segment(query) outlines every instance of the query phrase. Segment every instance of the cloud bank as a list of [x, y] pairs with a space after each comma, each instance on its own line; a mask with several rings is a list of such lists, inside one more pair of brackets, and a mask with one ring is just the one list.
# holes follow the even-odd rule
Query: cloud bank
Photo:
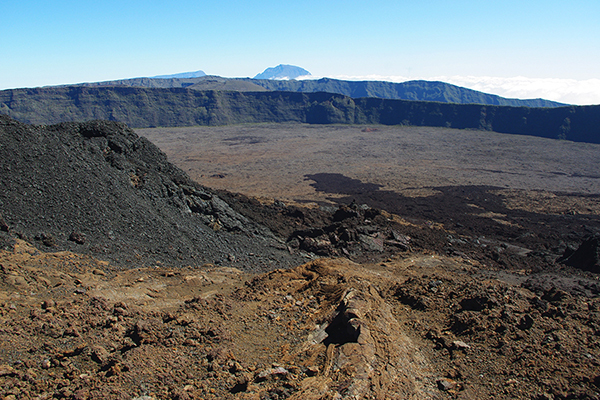
[[396, 76], [368, 75], [360, 76], [337, 75], [330, 78], [346, 80], [368, 80], [398, 82], [413, 80], [441, 81], [463, 87], [508, 98], [528, 99], [541, 98], [574, 105], [585, 105], [600, 104], [600, 79], [593, 79], [581, 80], [557, 78], [543, 78], [513, 77], [508, 78], [479, 76], [442, 76], [423, 78]]

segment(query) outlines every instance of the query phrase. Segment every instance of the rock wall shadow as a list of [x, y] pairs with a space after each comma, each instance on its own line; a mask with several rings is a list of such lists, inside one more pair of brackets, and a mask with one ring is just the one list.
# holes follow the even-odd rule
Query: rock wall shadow
[[566, 244], [578, 244], [585, 237], [600, 231], [600, 217], [596, 215], [567, 215], [543, 214], [519, 209], [515, 210], [507, 208], [503, 197], [492, 192], [502, 188], [490, 186], [454, 186], [432, 187], [438, 194], [425, 197], [407, 197], [393, 191], [381, 190], [382, 185], [367, 183], [335, 173], [318, 173], [310, 175], [305, 175], [305, 179], [315, 181], [310, 185], [320, 192], [347, 196], [340, 198], [327, 198], [337, 204], [349, 204], [353, 202], [388, 211], [416, 224], [440, 223], [447, 229], [456, 233], [473, 237], [483, 237], [512, 243], [534, 250], [562, 253]]

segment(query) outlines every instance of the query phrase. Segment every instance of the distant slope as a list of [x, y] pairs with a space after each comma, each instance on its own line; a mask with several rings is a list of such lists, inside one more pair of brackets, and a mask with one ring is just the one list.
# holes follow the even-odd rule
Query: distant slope
[[119, 86], [149, 88], [189, 88], [197, 90], [212, 90], [235, 91], [266, 91], [267, 89], [255, 83], [251, 80], [226, 78], [206, 75], [202, 77], [190, 78], [138, 78], [119, 80], [96, 82], [89, 82], [70, 85], [62, 85], [56, 87], [100, 87]]
[[117, 80], [96, 82], [88, 82], [70, 85], [62, 85], [57, 87], [94, 87], [117, 86], [152, 88], [179, 88], [191, 86], [203, 79], [203, 77], [193, 78], [168, 78], [164, 79], [158, 78], [143, 77], [141, 78], [137, 78]]
[[262, 79], [285, 80], [294, 79], [303, 76], [311, 76], [310, 72], [300, 67], [295, 66], [291, 65], [280, 64], [279, 66], [273, 67], [268, 68], [261, 73], [256, 75], [253, 79]]
[[199, 77], [206, 76], [205, 72], [201, 70], [197, 70], [199, 71], [191, 72], [187, 72], [175, 74], [165, 75], [160, 75], [151, 77], [151, 78], [156, 79], [165, 79], [180, 78], [178, 79], [185, 78], [195, 78]]
[[224, 78], [216, 76], [208, 76], [188, 87], [189, 89], [200, 90], [236, 91], [240, 91], [244, 92], [249, 91], [268, 91], [265, 88], [249, 80], [241, 80]]
[[346, 81], [327, 78], [316, 80], [285, 81], [277, 80], [253, 79], [254, 83], [272, 91], [319, 92], [338, 93], [354, 98], [370, 97], [386, 99], [395, 99], [466, 104], [478, 104], [535, 107], [554, 107], [565, 106], [565, 104], [542, 99], [535, 99], [525, 100], [504, 98], [496, 95], [488, 94], [442, 82], [420, 81], [412, 81], [399, 83], [380, 81]]
[[48, 124], [66, 121], [84, 121], [92, 119], [101, 119], [124, 122], [133, 128], [167, 126], [219, 125], [266, 122], [296, 122], [316, 124], [371, 124], [429, 126], [489, 130], [505, 133], [530, 135], [583, 142], [600, 143], [600, 106], [573, 106], [554, 108], [537, 108], [427, 102], [366, 98], [353, 99], [347, 96], [327, 93], [201, 91], [184, 88], [156, 89], [129, 87], [63, 87], [56, 88], [20, 89], [0, 91], [0, 114], [6, 114], [20, 121], [39, 124]]

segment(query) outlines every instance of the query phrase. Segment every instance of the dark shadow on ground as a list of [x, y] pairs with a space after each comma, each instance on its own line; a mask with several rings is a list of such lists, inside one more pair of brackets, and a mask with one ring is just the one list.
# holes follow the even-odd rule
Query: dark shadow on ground
[[502, 188], [490, 186], [455, 186], [431, 187], [437, 194], [426, 197], [407, 197], [393, 191], [381, 190], [381, 185], [366, 183], [339, 174], [327, 173], [320, 173], [304, 176], [315, 183], [310, 184], [319, 192], [346, 195], [341, 198], [328, 198], [337, 204], [349, 204], [353, 202], [388, 211], [416, 224], [440, 223], [448, 230], [471, 237], [483, 237], [522, 246], [531, 250], [561, 254], [568, 245], [576, 246], [587, 236], [600, 232], [600, 216], [587, 214], [569, 215], [543, 214], [522, 210], [513, 210], [506, 207], [504, 197], [493, 192]]

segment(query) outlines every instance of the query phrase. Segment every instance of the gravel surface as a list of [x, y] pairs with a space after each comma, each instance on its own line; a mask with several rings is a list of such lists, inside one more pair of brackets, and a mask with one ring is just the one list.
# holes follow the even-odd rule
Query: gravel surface
[[126, 267], [155, 265], [161, 263], [177, 266], [210, 263], [255, 271], [272, 269], [273, 265], [290, 266], [298, 264], [305, 257], [291, 255], [282, 241], [261, 225], [252, 222], [233, 210], [210, 190], [195, 183], [182, 171], [168, 162], [166, 156], [148, 140], [140, 137], [123, 124], [100, 121], [42, 126], [25, 125], [0, 115], [0, 215], [3, 220], [3, 231], [10, 231], [48, 250], [68, 250], [91, 254]]

